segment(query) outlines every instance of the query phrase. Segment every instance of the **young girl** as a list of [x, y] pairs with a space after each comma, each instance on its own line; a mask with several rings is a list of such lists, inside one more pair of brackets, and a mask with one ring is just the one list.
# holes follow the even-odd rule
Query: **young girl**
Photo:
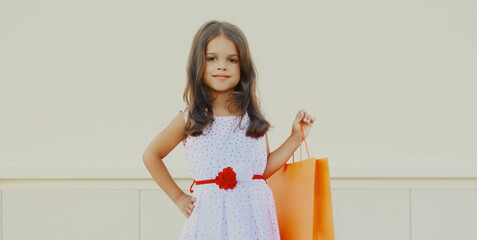
[[[186, 106], [172, 121], [169, 126], [156, 136], [147, 147], [143, 156], [144, 163], [153, 178], [187, 218], [179, 239], [280, 239], [274, 199], [271, 190], [265, 180], [284, 165], [300, 144], [300, 123], [307, 138], [315, 119], [309, 114], [302, 110], [298, 112], [292, 126], [291, 134], [279, 148], [270, 153], [267, 132], [270, 127], [259, 104], [256, 93], [256, 73], [245, 36], [239, 28], [227, 22], [209, 21], [203, 25], [196, 34], [192, 44], [187, 70], [188, 77], [184, 95]], [[181, 142], [184, 144], [189, 170], [194, 180], [190, 188], [192, 196], [183, 192], [171, 177], [162, 159]]]

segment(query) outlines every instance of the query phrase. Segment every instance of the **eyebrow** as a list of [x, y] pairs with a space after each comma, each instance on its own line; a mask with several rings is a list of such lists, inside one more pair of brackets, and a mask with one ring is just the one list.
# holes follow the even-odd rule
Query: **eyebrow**
[[[230, 54], [227, 56], [238, 56], [236, 57], [240, 56], [237, 54]], [[215, 55], [217, 54], [212, 52], [210, 53], [205, 53], [207, 54], [211, 54]]]

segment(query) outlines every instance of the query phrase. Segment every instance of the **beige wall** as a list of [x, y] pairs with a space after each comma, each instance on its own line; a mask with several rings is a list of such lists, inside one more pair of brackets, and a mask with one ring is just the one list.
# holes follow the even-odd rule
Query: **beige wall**
[[[114, 180], [18, 180], [0, 181], [1, 227], [0, 232], [1, 240], [24, 240], [35, 239], [62, 240], [66, 239], [75, 240], [87, 239], [92, 240], [116, 239], [133, 240], [177, 239], [186, 218], [152, 180], [128, 179]], [[335, 234], [338, 240], [354, 240], [358, 239], [375, 240], [389, 239], [404, 240], [438, 240], [455, 239], [470, 240], [477, 239], [475, 224], [477, 220], [477, 179], [331, 179]], [[176, 179], [180, 187], [188, 193], [191, 180]]]
[[[477, 75], [474, 69], [477, 64], [477, 3], [473, 1], [249, 1], [232, 2], [216, 1], [21, 1], [5, 0], [0, 3], [0, 142], [1, 240], [29, 239], [43, 229], [61, 229], [58, 234], [77, 233], [77, 239], [84, 239], [84, 229], [88, 229], [99, 239], [157, 239], [155, 226], [165, 221], [160, 212], [174, 215], [175, 227], [166, 228], [168, 236], [175, 236], [183, 219], [151, 179], [141, 160], [143, 150], [152, 138], [161, 131], [184, 106], [182, 95], [185, 83], [185, 67], [192, 38], [201, 24], [210, 19], [226, 20], [239, 26], [246, 34], [259, 75], [258, 81], [263, 107], [274, 128], [268, 134], [272, 151], [281, 145], [289, 133], [296, 111], [306, 109], [316, 117], [317, 122], [307, 140], [311, 156], [329, 158], [333, 188], [337, 236], [347, 240], [355, 233], [364, 237], [368, 231], [376, 231], [376, 239], [427, 239], [450, 236], [454, 229], [464, 239], [475, 239], [476, 234], [469, 224], [476, 221], [477, 157], [475, 146], [477, 142]], [[173, 176], [184, 185], [190, 180], [183, 147], [179, 145], [164, 159]], [[128, 185], [127, 189], [113, 190], [122, 185], [115, 181], [104, 185], [99, 179], [114, 179]], [[83, 208], [68, 213], [70, 201]], [[62, 188], [44, 192], [49, 183]], [[383, 215], [398, 219], [396, 223], [385, 220]], [[64, 199], [69, 203], [55, 204], [53, 199]], [[370, 204], [367, 197], [378, 200], [381, 204]], [[97, 184], [104, 186], [101, 191], [92, 190]], [[375, 213], [369, 217], [361, 218], [365, 212]], [[51, 213], [58, 218], [44, 220]], [[22, 219], [30, 219], [23, 226]]]
[[[185, 83], [185, 69], [192, 38], [201, 24], [210, 19], [226, 20], [239, 26], [246, 33], [259, 74], [259, 85], [264, 108], [274, 128], [269, 133], [271, 149], [277, 148], [286, 139], [296, 112], [305, 108], [318, 119], [308, 141], [311, 153], [318, 157], [329, 157], [333, 167], [399, 168], [412, 169], [418, 167], [474, 169], [471, 177], [477, 177], [477, 156], [474, 148], [477, 141], [476, 72], [472, 69], [476, 66], [477, 4], [472, 1], [360, 1], [243, 1], [239, 4], [216, 1], [145, 1], [141, 2], [115, 1], [2, 1], [0, 12], [0, 116], [0, 167], [7, 167], [141, 167], [140, 157], [147, 143], [168, 124], [184, 105], [182, 95]], [[176, 166], [186, 167], [183, 149], [178, 149], [165, 160]], [[463, 174], [456, 169], [455, 178]], [[426, 170], [412, 175], [427, 174]]]

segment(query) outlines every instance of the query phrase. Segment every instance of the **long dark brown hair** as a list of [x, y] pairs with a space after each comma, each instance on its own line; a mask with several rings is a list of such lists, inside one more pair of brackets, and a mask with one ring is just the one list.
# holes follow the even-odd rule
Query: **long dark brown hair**
[[230, 98], [226, 101], [231, 103], [228, 111], [240, 113], [240, 121], [238, 125], [242, 122], [244, 114], [248, 113], [250, 122], [246, 132], [246, 136], [258, 138], [264, 135], [270, 129], [270, 124], [260, 110], [260, 106], [259, 99], [257, 95], [256, 76], [256, 70], [250, 54], [247, 40], [241, 30], [233, 24], [213, 20], [207, 22], [200, 27], [193, 40], [187, 67], [187, 80], [183, 97], [189, 111], [186, 125], [184, 133], [187, 136], [198, 136], [202, 134], [205, 127], [210, 123], [214, 121], [214, 117], [212, 109], [212, 102], [215, 100], [204, 83], [203, 76], [206, 58], [206, 48], [209, 41], [218, 36], [222, 35], [234, 42], [237, 48], [239, 56], [240, 76], [240, 81], [231, 93]]

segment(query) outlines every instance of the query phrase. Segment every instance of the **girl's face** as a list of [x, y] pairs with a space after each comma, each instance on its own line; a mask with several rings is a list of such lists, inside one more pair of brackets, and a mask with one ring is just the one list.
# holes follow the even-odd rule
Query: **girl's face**
[[206, 60], [203, 78], [205, 83], [209, 88], [213, 96], [217, 94], [230, 92], [240, 82], [240, 66], [238, 52], [234, 42], [222, 35], [219, 35], [208, 42], [206, 49]]

